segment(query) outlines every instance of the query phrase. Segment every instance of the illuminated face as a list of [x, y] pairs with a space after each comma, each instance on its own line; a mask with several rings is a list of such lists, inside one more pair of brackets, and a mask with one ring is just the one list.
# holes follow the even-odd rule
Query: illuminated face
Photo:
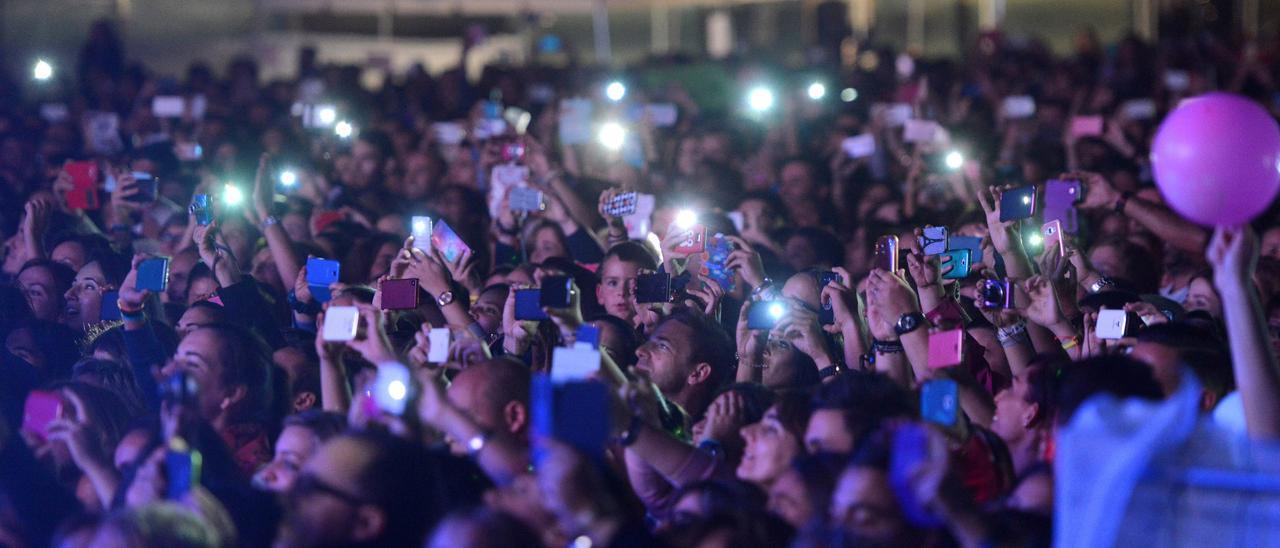
[[746, 444], [742, 459], [736, 471], [737, 478], [767, 487], [772, 485], [785, 471], [792, 460], [802, 452], [800, 441], [782, 425], [779, 419], [777, 407], [773, 406], [768, 409], [760, 422], [743, 427], [740, 433]]
[[115, 289], [107, 284], [104, 273], [96, 261], [83, 266], [78, 273], [72, 286], [64, 295], [66, 302], [64, 313], [64, 321], [73, 328], [83, 329], [92, 324], [100, 321], [103, 294]]
[[641, 269], [640, 265], [612, 257], [600, 267], [601, 283], [597, 286], [596, 293], [597, 299], [608, 313], [630, 323], [636, 314], [635, 305], [633, 301], [636, 285], [636, 281]]

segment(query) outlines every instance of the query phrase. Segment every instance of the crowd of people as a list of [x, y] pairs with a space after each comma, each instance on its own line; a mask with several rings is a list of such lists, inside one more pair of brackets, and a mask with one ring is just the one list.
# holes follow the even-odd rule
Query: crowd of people
[[[1041, 546], [1052, 542], [1056, 436], [1096, 394], [1158, 401], [1197, 381], [1204, 420], [1252, 441], [1280, 440], [1280, 226], [1270, 211], [1252, 226], [1203, 228], [1174, 214], [1153, 184], [1147, 151], [1162, 116], [1187, 97], [1218, 89], [1244, 94], [1277, 113], [1280, 48], [1201, 35], [1173, 36], [1152, 45], [1130, 37], [1109, 48], [1082, 30], [1070, 56], [1055, 56], [1037, 42], [984, 33], [962, 59], [928, 60], [869, 46], [821, 65], [775, 71], [742, 58], [724, 62], [736, 97], [704, 109], [679, 82], [642, 85], [644, 69], [689, 61], [663, 58], [625, 72], [567, 65], [491, 66], [474, 82], [461, 67], [434, 76], [418, 66], [365, 90], [357, 67], [326, 65], [304, 50], [294, 79], [262, 81], [252, 59], [237, 59], [221, 75], [197, 61], [181, 80], [156, 75], [127, 59], [109, 24], [97, 25], [75, 68], [39, 84], [8, 78], [0, 88], [0, 232], [4, 238], [1, 296], [0, 544], [19, 546], [567, 546]], [[1051, 184], [1080, 190], [1060, 220], [1039, 208], [1013, 216], [1010, 193], [1031, 188], [1027, 205], [1043, 202]], [[828, 93], [808, 85], [820, 73]]]

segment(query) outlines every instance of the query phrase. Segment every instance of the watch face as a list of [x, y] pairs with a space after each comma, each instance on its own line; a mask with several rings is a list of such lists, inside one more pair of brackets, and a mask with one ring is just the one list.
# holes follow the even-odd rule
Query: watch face
[[899, 334], [904, 334], [913, 330], [919, 325], [919, 316], [916, 314], [907, 314], [900, 317], [896, 325], [896, 329]]

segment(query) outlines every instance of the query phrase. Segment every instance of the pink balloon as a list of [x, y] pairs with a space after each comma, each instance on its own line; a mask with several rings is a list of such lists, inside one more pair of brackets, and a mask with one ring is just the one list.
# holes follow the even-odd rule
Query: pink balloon
[[1153, 142], [1151, 159], [1157, 184], [1169, 205], [1189, 220], [1204, 225], [1237, 225], [1247, 223], [1267, 209], [1280, 189], [1280, 126], [1261, 106], [1242, 96], [1226, 93], [1212, 93], [1184, 100], [1162, 123]]

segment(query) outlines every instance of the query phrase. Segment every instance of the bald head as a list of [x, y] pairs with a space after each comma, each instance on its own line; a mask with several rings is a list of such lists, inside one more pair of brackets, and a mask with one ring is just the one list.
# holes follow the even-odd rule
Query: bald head
[[530, 402], [531, 373], [528, 367], [516, 361], [505, 358], [495, 358], [472, 365], [458, 374], [448, 389], [448, 398], [453, 404], [469, 414], [481, 427], [491, 431], [521, 434], [527, 424], [527, 412]]

